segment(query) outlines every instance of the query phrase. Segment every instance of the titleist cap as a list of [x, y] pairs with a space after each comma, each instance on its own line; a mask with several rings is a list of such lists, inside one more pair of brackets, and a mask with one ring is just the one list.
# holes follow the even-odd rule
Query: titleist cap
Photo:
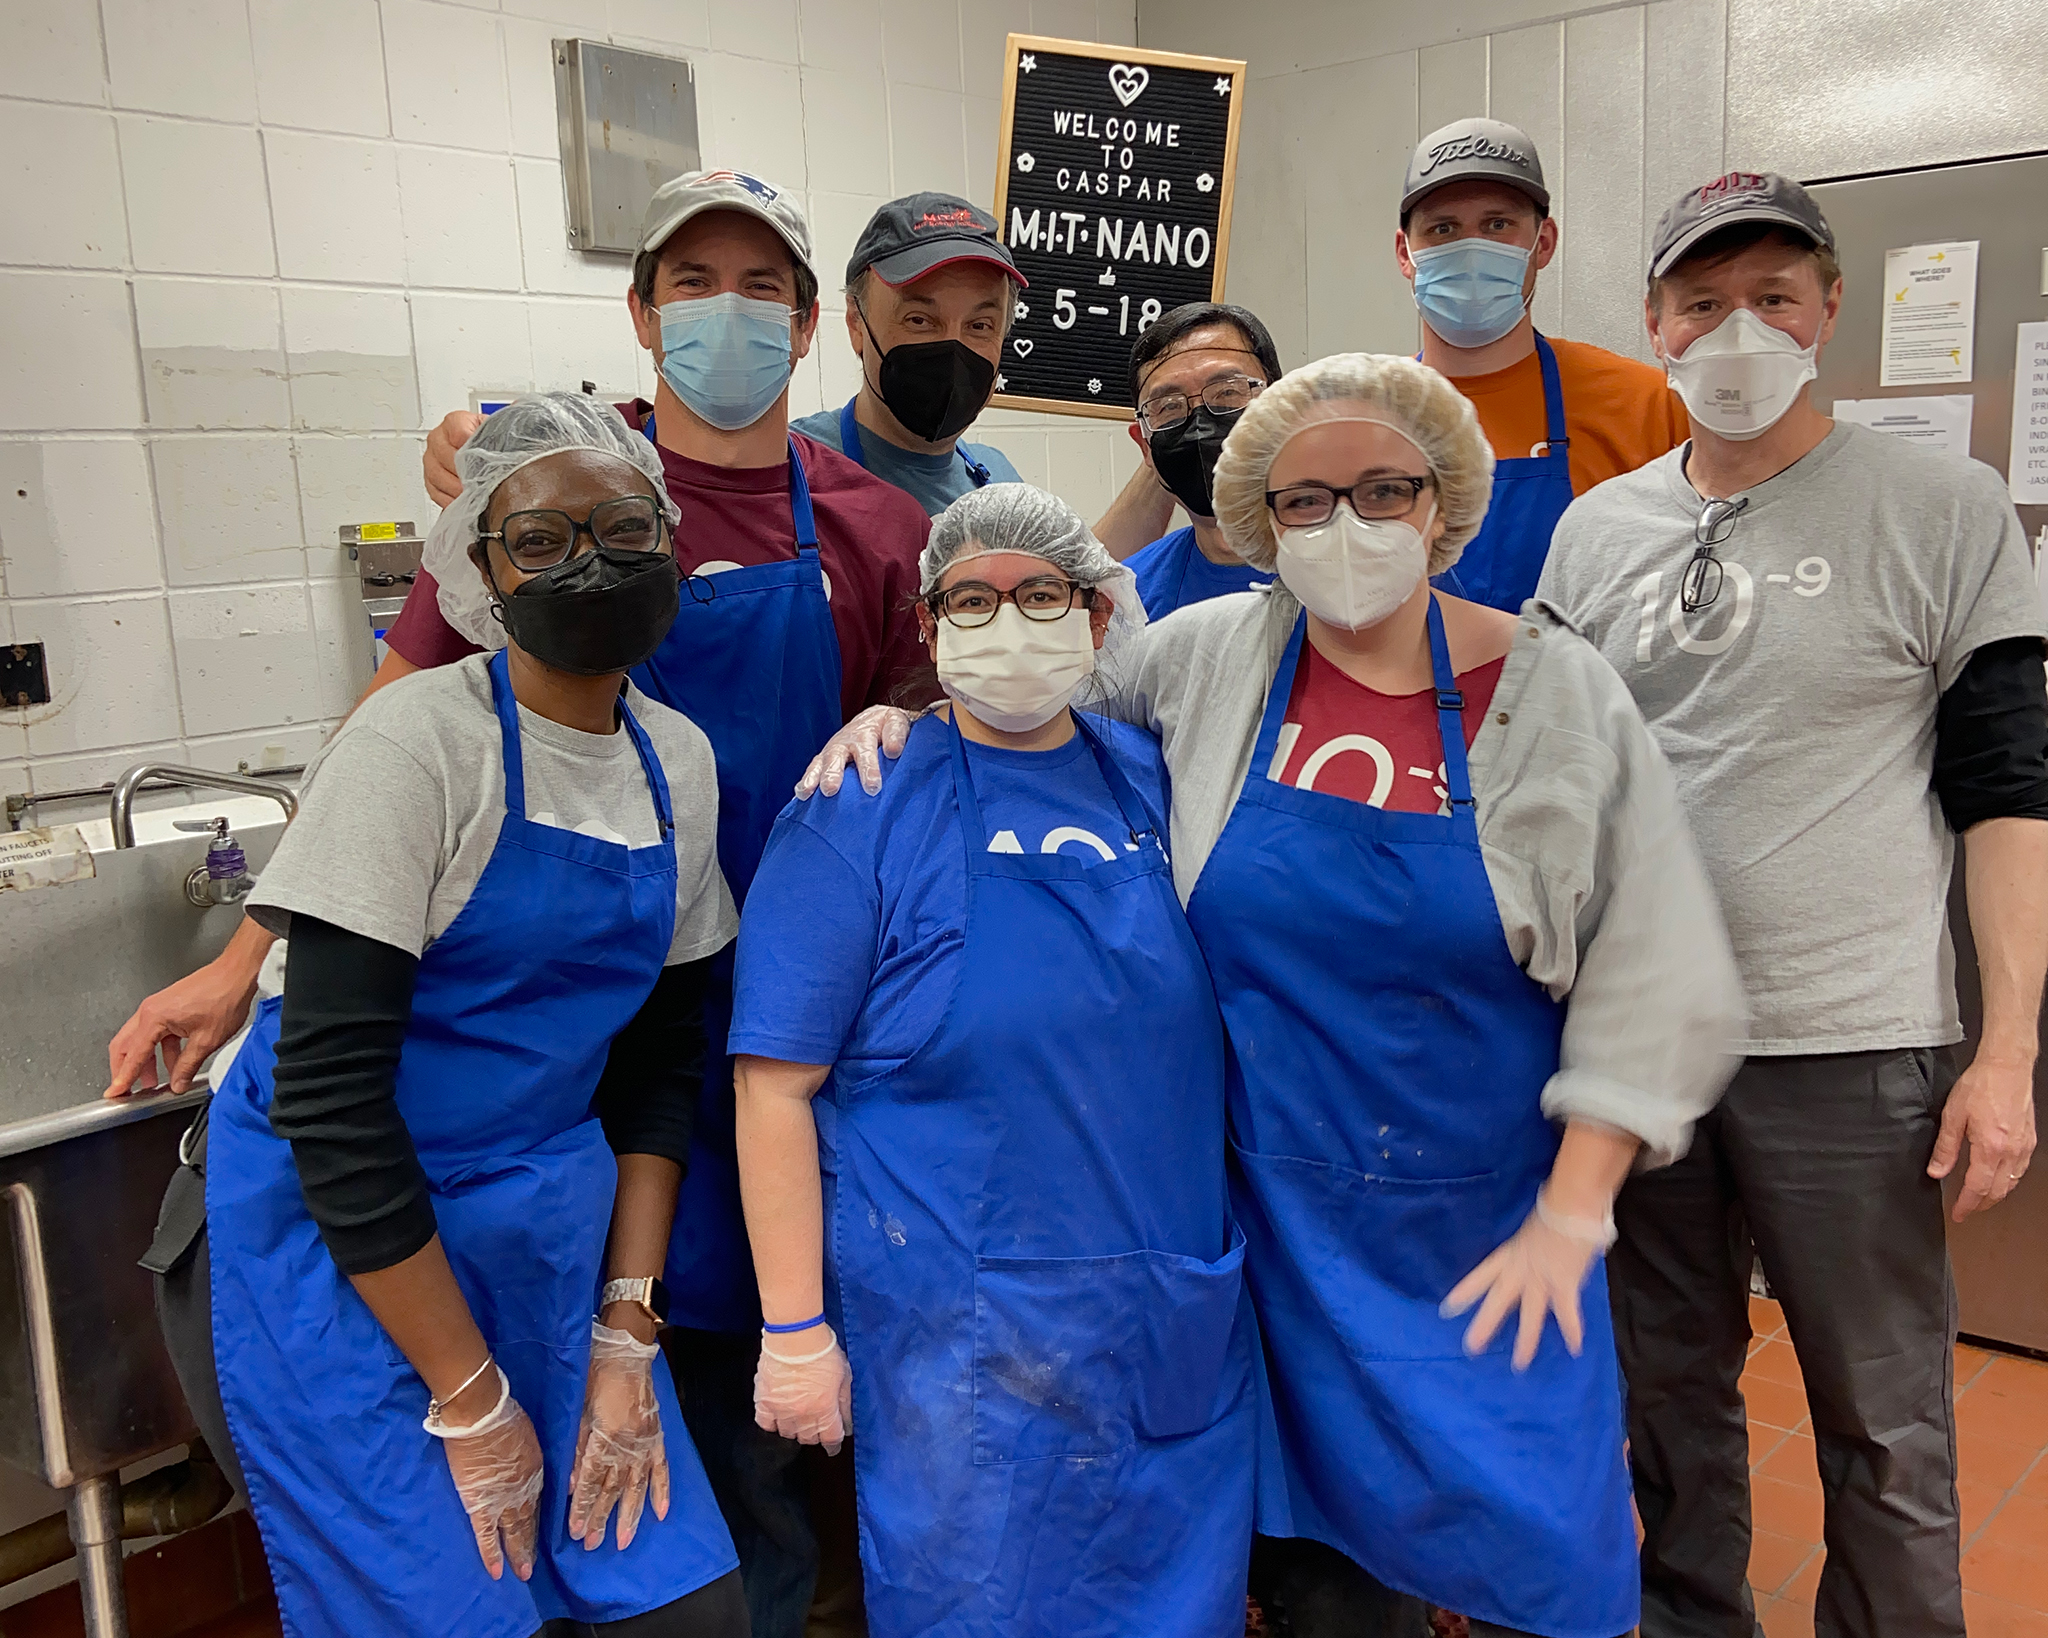
[[1730, 172], [1686, 193], [1661, 215], [1655, 231], [1649, 266], [1650, 279], [1662, 278], [1703, 238], [1728, 226], [1744, 223], [1765, 223], [1788, 228], [1830, 252], [1835, 249], [1834, 236], [1818, 206], [1800, 184], [1778, 174]]
[[1468, 118], [1451, 123], [1424, 137], [1414, 150], [1407, 169], [1400, 211], [1404, 217], [1426, 194], [1452, 182], [1476, 180], [1501, 181], [1521, 191], [1547, 212], [1550, 201], [1536, 147], [1528, 135], [1517, 127], [1487, 118]]

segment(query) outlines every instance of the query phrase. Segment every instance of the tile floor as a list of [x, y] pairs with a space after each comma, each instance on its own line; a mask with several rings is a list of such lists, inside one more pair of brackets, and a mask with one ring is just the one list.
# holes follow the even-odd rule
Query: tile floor
[[[1956, 1358], [1959, 1483], [1962, 1517], [1965, 1615], [1971, 1638], [2048, 1638], [2048, 1365], [1961, 1345]], [[1813, 1602], [1824, 1555], [1820, 1544], [1822, 1507], [1806, 1401], [1795, 1357], [1776, 1302], [1752, 1300], [1753, 1343], [1742, 1386], [1749, 1410], [1754, 1526], [1750, 1578], [1768, 1638], [1812, 1638]]]

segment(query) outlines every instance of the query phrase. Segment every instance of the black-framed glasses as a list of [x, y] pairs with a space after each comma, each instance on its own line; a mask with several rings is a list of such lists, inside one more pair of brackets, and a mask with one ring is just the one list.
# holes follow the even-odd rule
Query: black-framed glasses
[[653, 496], [637, 495], [614, 498], [599, 504], [582, 522], [557, 509], [524, 510], [507, 515], [499, 531], [479, 531], [479, 540], [501, 540], [513, 565], [528, 574], [555, 567], [572, 556], [578, 536], [588, 533], [596, 543], [623, 551], [650, 551], [658, 547], [662, 538], [660, 510]]
[[1058, 620], [1075, 607], [1093, 608], [1093, 591], [1059, 576], [1050, 575], [1028, 578], [1006, 593], [984, 583], [967, 580], [930, 595], [926, 603], [936, 617], [944, 617], [961, 629], [976, 629], [991, 623], [1005, 601], [1013, 603], [1024, 617], [1038, 622]]
[[1193, 399], [1177, 389], [1163, 390], [1140, 407], [1136, 418], [1150, 435], [1174, 429], [1188, 418], [1196, 404], [1218, 413], [1242, 411], [1265, 387], [1263, 379], [1238, 373], [1216, 377], [1204, 385]]
[[1722, 563], [1714, 554], [1732, 535], [1737, 520], [1749, 503], [1749, 496], [1743, 496], [1733, 500], [1710, 498], [1705, 501], [1694, 527], [1695, 550], [1683, 573], [1680, 589], [1681, 610], [1687, 613], [1696, 613], [1712, 606], [1718, 597], [1725, 577]]
[[1330, 520], [1339, 498], [1348, 502], [1354, 514], [1362, 519], [1389, 520], [1400, 518], [1412, 510], [1423, 490], [1435, 485], [1432, 475], [1399, 475], [1363, 479], [1346, 489], [1315, 482], [1298, 483], [1266, 492], [1265, 500], [1281, 528], [1315, 527]]

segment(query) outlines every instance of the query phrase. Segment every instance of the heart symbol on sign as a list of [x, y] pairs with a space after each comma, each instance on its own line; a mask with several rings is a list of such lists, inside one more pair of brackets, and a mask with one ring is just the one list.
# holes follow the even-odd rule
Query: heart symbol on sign
[[1012, 346], [1020, 358], [1028, 357], [1035, 345], [1033, 340], [1026, 338], [1020, 338], [1013, 341]]
[[1149, 83], [1149, 70], [1142, 66], [1134, 67], [1117, 62], [1108, 69], [1108, 78], [1113, 92], [1123, 107], [1130, 107], [1145, 90]]

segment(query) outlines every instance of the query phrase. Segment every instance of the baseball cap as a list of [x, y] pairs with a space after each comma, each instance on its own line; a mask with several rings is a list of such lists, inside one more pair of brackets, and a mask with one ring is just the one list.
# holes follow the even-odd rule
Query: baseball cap
[[673, 177], [658, 188], [643, 215], [637, 246], [642, 253], [657, 249], [694, 216], [709, 210], [732, 210], [753, 216], [773, 228], [805, 271], [814, 272], [808, 226], [795, 197], [758, 177], [731, 170], [700, 170]]
[[1410, 156], [1399, 213], [1405, 217], [1419, 200], [1442, 185], [1465, 180], [1497, 180], [1518, 189], [1546, 211], [1550, 202], [1537, 150], [1531, 138], [1517, 127], [1495, 120], [1475, 117], [1455, 121], [1425, 136]]
[[921, 192], [885, 203], [875, 212], [860, 235], [847, 268], [846, 281], [850, 286], [870, 267], [887, 284], [899, 287], [941, 266], [960, 261], [977, 261], [998, 268], [1023, 288], [1029, 285], [998, 238], [997, 218], [962, 198], [934, 192]]
[[1661, 278], [1699, 241], [1720, 229], [1739, 223], [1766, 223], [1789, 228], [1830, 252], [1835, 249], [1834, 236], [1818, 206], [1800, 184], [1778, 174], [1732, 172], [1687, 192], [1660, 216], [1654, 234], [1648, 274], [1651, 279]]

